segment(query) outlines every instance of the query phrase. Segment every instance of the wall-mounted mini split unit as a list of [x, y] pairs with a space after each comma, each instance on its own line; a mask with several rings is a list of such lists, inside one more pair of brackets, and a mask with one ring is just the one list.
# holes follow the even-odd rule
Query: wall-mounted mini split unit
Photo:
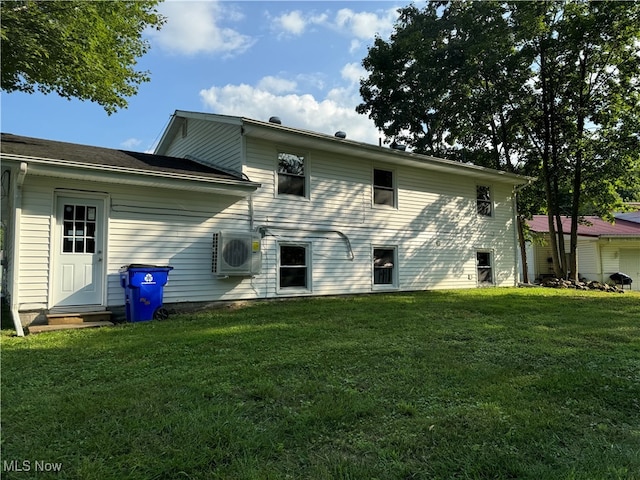
[[262, 257], [261, 246], [261, 234], [253, 232], [221, 231], [214, 233], [213, 238], [212, 272], [220, 276], [250, 276], [259, 274], [261, 271]]

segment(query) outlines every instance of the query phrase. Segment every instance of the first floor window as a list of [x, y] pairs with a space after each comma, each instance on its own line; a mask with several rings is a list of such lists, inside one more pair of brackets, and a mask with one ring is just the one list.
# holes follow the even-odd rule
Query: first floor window
[[491, 252], [485, 251], [477, 251], [477, 271], [478, 283], [481, 285], [492, 285], [494, 282], [493, 278], [492, 263], [492, 257]]
[[309, 289], [309, 284], [308, 249], [308, 245], [304, 244], [289, 245], [285, 244], [280, 246], [279, 284], [280, 288], [300, 288]]
[[373, 253], [373, 281], [374, 285], [395, 285], [395, 276], [396, 252], [395, 248], [374, 248]]

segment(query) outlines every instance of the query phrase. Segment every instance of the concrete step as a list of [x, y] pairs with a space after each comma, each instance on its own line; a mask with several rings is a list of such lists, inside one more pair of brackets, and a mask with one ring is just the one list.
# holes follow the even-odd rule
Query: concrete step
[[85, 312], [61, 313], [51, 313], [47, 314], [47, 321], [48, 325], [59, 325], [80, 324], [90, 322], [101, 322], [105, 321], [109, 322], [111, 319], [111, 312], [104, 310], [103, 311]]

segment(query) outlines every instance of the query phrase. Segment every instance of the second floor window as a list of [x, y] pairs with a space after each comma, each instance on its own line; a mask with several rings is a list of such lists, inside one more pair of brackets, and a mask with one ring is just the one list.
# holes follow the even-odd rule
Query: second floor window
[[289, 153], [278, 153], [278, 194], [283, 194], [301, 196], [306, 196], [306, 184], [305, 157], [301, 155]]
[[479, 184], [476, 188], [477, 192], [477, 211], [478, 215], [485, 216], [492, 216], [492, 207], [491, 190], [489, 186], [481, 186]]
[[396, 207], [396, 198], [393, 174], [392, 171], [378, 169], [374, 169], [373, 189], [374, 191], [374, 205], [384, 205], [392, 207]]

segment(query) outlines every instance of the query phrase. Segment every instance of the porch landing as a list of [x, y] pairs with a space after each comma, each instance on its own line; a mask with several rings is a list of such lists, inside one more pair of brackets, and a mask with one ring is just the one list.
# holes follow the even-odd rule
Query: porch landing
[[46, 315], [47, 319], [47, 324], [43, 325], [32, 325], [28, 327], [29, 333], [33, 334], [51, 331], [86, 328], [93, 328], [105, 326], [113, 326], [114, 324], [111, 320], [111, 312], [104, 310], [95, 312], [61, 313], [50, 313]]

